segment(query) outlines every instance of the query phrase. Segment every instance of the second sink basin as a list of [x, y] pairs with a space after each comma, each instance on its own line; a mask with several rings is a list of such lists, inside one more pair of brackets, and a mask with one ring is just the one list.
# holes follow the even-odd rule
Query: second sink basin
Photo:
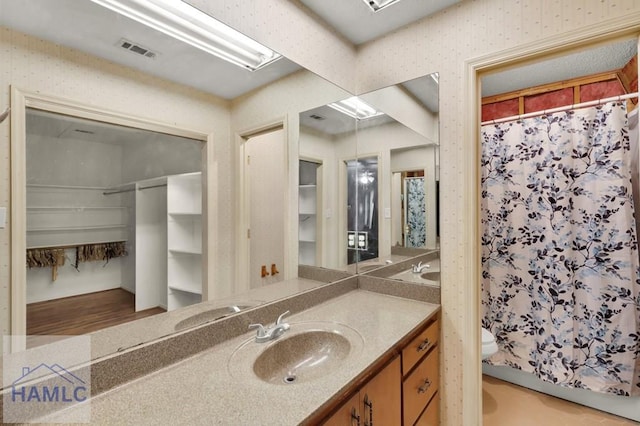
[[232, 355], [229, 361], [229, 370], [234, 377], [248, 379], [254, 377], [271, 384], [282, 385], [309, 382], [330, 374], [343, 367], [345, 360], [362, 350], [363, 340], [359, 333], [346, 325], [329, 322], [300, 322], [291, 324], [290, 330], [278, 339], [266, 344], [251, 340], [242, 344]]

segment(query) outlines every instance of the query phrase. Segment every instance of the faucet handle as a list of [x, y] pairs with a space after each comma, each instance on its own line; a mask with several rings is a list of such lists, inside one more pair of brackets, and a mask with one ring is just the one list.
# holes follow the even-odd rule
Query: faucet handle
[[251, 324], [247, 327], [250, 329], [258, 328], [257, 334], [257, 337], [260, 338], [265, 337], [267, 334], [265, 327], [261, 324]]
[[282, 321], [284, 317], [290, 313], [290, 312], [288, 309], [287, 311], [281, 314], [276, 321], [275, 325], [279, 325], [282, 324]]

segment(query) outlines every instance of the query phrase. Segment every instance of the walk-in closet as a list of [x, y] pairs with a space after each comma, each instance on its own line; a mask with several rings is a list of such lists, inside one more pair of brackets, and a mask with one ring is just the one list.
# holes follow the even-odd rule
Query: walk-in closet
[[200, 302], [202, 290], [202, 141], [78, 118], [28, 108], [26, 127], [27, 295], [27, 335], [80, 334]]

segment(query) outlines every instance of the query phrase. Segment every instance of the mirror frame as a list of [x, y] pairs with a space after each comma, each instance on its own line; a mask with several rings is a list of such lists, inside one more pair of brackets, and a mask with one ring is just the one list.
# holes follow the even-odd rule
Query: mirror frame
[[141, 129], [199, 140], [203, 142], [202, 155], [203, 193], [203, 235], [202, 275], [203, 279], [202, 301], [208, 300], [209, 289], [213, 284], [213, 273], [216, 269], [214, 251], [209, 248], [208, 241], [214, 241], [213, 229], [210, 224], [215, 223], [215, 207], [207, 189], [215, 187], [212, 174], [207, 172], [207, 165], [213, 164], [214, 154], [213, 134], [209, 134], [195, 130], [183, 128], [166, 123], [121, 113], [62, 98], [24, 90], [11, 86], [11, 133], [10, 137], [11, 191], [10, 199], [11, 205], [11, 305], [11, 337], [9, 352], [16, 352], [26, 349], [26, 259], [26, 109], [30, 108], [123, 126]]

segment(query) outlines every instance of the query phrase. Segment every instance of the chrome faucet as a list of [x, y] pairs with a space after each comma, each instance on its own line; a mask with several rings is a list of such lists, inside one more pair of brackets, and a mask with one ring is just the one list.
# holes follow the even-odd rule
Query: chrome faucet
[[418, 264], [419, 265], [412, 265], [412, 272], [415, 273], [421, 273], [423, 269], [429, 269], [431, 265], [427, 264], [423, 265], [422, 264], [421, 260]]
[[256, 343], [262, 343], [276, 339], [286, 332], [291, 326], [287, 323], [283, 322], [283, 318], [290, 313], [290, 311], [286, 311], [279, 316], [275, 323], [272, 327], [266, 328], [261, 324], [250, 324], [248, 329], [257, 328], [257, 333], [255, 339]]

